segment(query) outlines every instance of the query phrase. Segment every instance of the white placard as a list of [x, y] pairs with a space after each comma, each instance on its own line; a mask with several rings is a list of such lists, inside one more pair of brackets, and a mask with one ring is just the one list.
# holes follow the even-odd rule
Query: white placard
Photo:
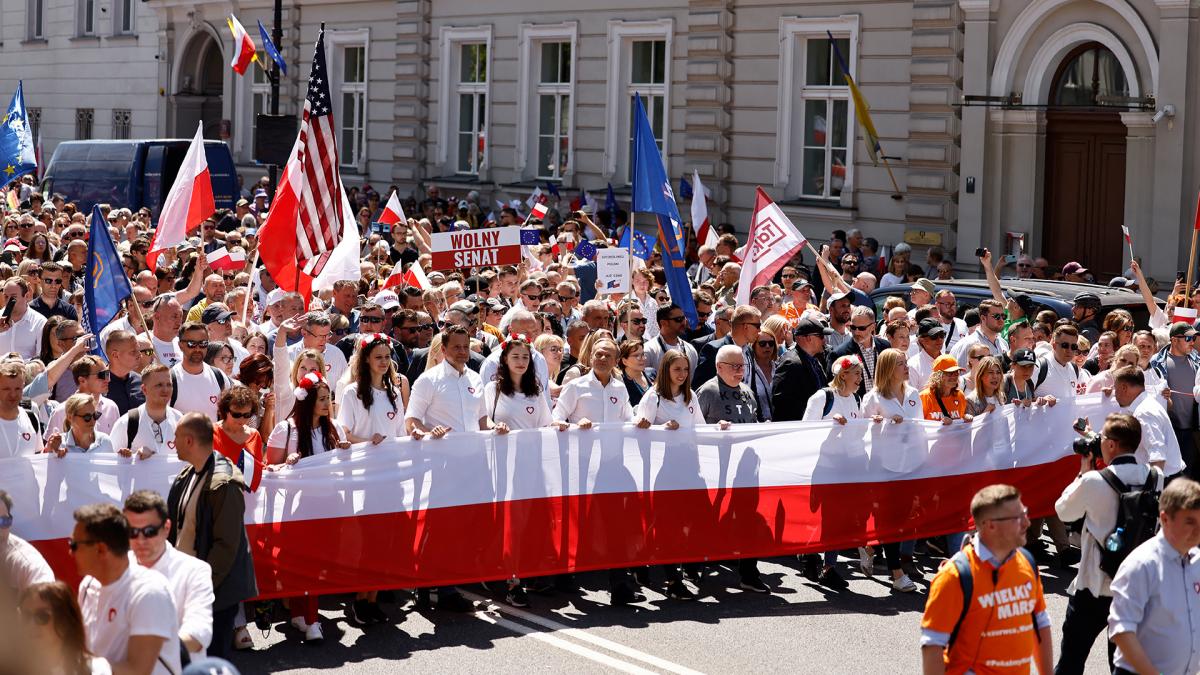
[[629, 292], [629, 285], [630, 271], [628, 250], [619, 248], [603, 248], [596, 251], [597, 278], [600, 284], [598, 292], [608, 294], [625, 293]]

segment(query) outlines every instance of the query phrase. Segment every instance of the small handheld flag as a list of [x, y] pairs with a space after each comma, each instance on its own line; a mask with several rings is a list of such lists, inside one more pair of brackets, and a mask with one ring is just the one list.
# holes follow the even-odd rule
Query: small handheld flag
[[532, 219], [544, 219], [548, 212], [548, 208], [545, 203], [539, 201], [532, 206], [530, 217]]
[[584, 240], [577, 245], [574, 250], [574, 254], [578, 259], [594, 260], [597, 250], [595, 246], [590, 241]]
[[264, 48], [267, 54], [277, 66], [278, 65], [283, 75], [287, 76], [287, 67], [284, 59], [271, 39], [261, 20], [259, 20], [258, 25]]
[[379, 222], [389, 225], [389, 226], [397, 223], [406, 222], [405, 214], [396, 191], [393, 191], [384, 209], [379, 218]]
[[[626, 226], [621, 237], [618, 247], [631, 250], [633, 256], [643, 260], [647, 260], [651, 257], [651, 253], [653, 248], [652, 242], [646, 236], [639, 232], [634, 231], [632, 226]], [[631, 248], [630, 234], [632, 232], [633, 239]]]
[[1129, 227], [1123, 224], [1121, 227], [1130, 252], [1131, 262], [1134, 258], [1134, 255], [1132, 247], [1131, 237]]
[[538, 228], [522, 228], [520, 231], [520, 244], [526, 246], [535, 246], [541, 244], [540, 235], [541, 230]]
[[687, 180], [686, 176], [681, 176], [679, 187], [679, 197], [682, 199], [691, 199], [694, 193], [691, 185]]
[[618, 209], [617, 201], [611, 183], [608, 183], [605, 201], [605, 208], [615, 220], [615, 215]]
[[558, 185], [552, 182], [548, 181], [546, 183], [547, 192], [552, 195], [557, 199], [561, 199], [559, 190]]

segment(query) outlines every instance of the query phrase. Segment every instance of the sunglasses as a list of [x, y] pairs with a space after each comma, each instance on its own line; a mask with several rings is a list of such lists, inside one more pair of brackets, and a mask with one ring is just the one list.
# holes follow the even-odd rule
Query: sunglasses
[[62, 285], [63, 281], [62, 279], [50, 278], [42, 278], [41, 281], [43, 284], [50, 285]]
[[157, 525], [149, 525], [139, 528], [131, 526], [127, 528], [128, 538], [135, 539], [142, 537], [149, 539], [156, 537], [165, 525], [165, 523]]
[[645, 317], [640, 319], [635, 318], [630, 321], [634, 325], [647, 325], [648, 321]]
[[0, 517], [0, 529], [6, 529], [11, 527], [14, 521], [13, 515], [9, 515]]
[[369, 316], [360, 316], [359, 319], [360, 324], [376, 324], [381, 323], [385, 320], [383, 317]]
[[681, 323], [685, 321], [686, 317], [684, 316], [672, 316], [667, 318], [667, 320], [677, 323]]
[[872, 326], [871, 324], [862, 326], [858, 325], [851, 324], [851, 329], [855, 331], [868, 331]]
[[712, 313], [711, 311], [707, 312], [701, 312], [697, 312], [698, 319], [703, 320], [707, 319]]
[[152, 309], [155, 302], [155, 300], [151, 300], [139, 303], [143, 309]]
[[89, 423], [95, 421], [99, 419], [101, 415], [98, 413], [86, 413], [74, 416], [84, 421]]
[[568, 296], [558, 295], [558, 300], [563, 303], [573, 300], [577, 297], [575, 296]]
[[758, 347], [767, 348], [773, 348], [776, 346], [776, 342], [772, 340], [760, 340], [756, 342]]
[[100, 380], [105, 381], [110, 378], [110, 370], [102, 370], [104, 371], [99, 371], [93, 374], [93, 376]]
[[1056, 347], [1066, 350], [1078, 352], [1079, 350], [1078, 344], [1070, 343], [1058, 343]]
[[46, 626], [51, 623], [52, 617], [50, 610], [44, 609], [40, 609], [33, 612], [20, 611], [22, 618], [25, 622], [39, 626]]
[[1189, 336], [1177, 336], [1178, 338], [1183, 340], [1186, 342], [1190, 343], [1194, 341], [1196, 336], [1192, 335], [1187, 335]]
[[730, 368], [734, 370], [745, 370], [745, 363], [736, 363], [718, 362], [719, 365], [723, 365]]
[[77, 551], [80, 546], [86, 546], [98, 544], [98, 540], [80, 540], [68, 539], [67, 543], [69, 550], [73, 553]]
[[156, 352], [153, 348], [147, 348], [143, 349], [138, 350], [142, 355], [149, 356], [154, 356]]
[[250, 411], [240, 412], [230, 410], [228, 414], [232, 417], [236, 419], [247, 419], [251, 418], [254, 414]]
[[427, 323], [425, 324], [421, 324], [415, 327], [415, 330], [422, 331], [431, 331], [436, 328], [436, 324], [432, 323]]
[[207, 348], [209, 344], [209, 340], [186, 340], [182, 343], [190, 349]]

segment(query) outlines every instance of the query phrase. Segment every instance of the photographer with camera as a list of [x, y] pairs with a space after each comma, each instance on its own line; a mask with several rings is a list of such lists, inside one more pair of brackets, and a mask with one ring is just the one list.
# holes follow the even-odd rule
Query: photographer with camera
[[[1082, 674], [1092, 645], [1097, 635], [1105, 630], [1112, 597], [1110, 585], [1116, 566], [1136, 546], [1153, 535], [1157, 514], [1157, 497], [1162, 488], [1163, 478], [1160, 471], [1137, 459], [1136, 454], [1143, 441], [1143, 426], [1133, 414], [1113, 413], [1108, 416], [1099, 435], [1087, 431], [1073, 446], [1080, 457], [1080, 472], [1055, 503], [1056, 512], [1062, 521], [1084, 520], [1080, 543], [1082, 553], [1077, 574], [1067, 591], [1071, 594], [1062, 629], [1061, 654], [1054, 675]], [[1115, 645], [1108, 643], [1108, 659], [1111, 670]], [[1101, 471], [1096, 468], [1100, 459], [1108, 466]], [[1142, 503], [1151, 504], [1149, 509], [1137, 508]]]
[[1142, 425], [1141, 442], [1137, 449], [1136, 456], [1138, 462], [1158, 467], [1167, 478], [1168, 483], [1183, 471], [1184, 467], [1179, 445], [1172, 426], [1171, 419], [1160, 398], [1146, 391], [1144, 373], [1136, 367], [1126, 366], [1113, 373], [1114, 385], [1111, 390], [1104, 390], [1104, 394], [1114, 396], [1122, 412], [1132, 414]]

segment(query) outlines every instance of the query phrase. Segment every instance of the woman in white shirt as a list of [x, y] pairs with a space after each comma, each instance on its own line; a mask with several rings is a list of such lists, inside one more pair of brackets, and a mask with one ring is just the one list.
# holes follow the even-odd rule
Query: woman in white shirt
[[651, 295], [650, 290], [654, 283], [654, 276], [648, 269], [642, 267], [635, 270], [631, 278], [632, 290], [631, 297], [636, 300], [644, 316], [649, 319], [644, 337], [645, 340], [651, 340], [659, 334], [657, 322], [654, 318], [660, 305], [655, 298]]
[[635, 418], [638, 428], [647, 428], [654, 424], [662, 424], [666, 429], [673, 430], [683, 428], [690, 429], [705, 423], [694, 392], [691, 388], [690, 363], [687, 357], [677, 350], [671, 349], [666, 352], [660, 361], [660, 375], [654, 386], [645, 393], [638, 405]]
[[27, 649], [11, 653], [17, 664], [11, 664], [15, 672], [60, 673], [64, 675], [112, 675], [111, 666], [106, 659], [92, 655], [88, 650], [85, 626], [73, 591], [61, 580], [30, 585], [20, 596], [18, 606], [22, 620], [19, 635]]
[[116, 453], [109, 436], [97, 430], [96, 426], [100, 416], [91, 394], [72, 394], [63, 405], [65, 412], [64, 423], [64, 431], [51, 434], [45, 446], [45, 452], [62, 457], [69, 452], [83, 452]]
[[[302, 377], [290, 395], [296, 402], [287, 418], [277, 424], [267, 442], [267, 470], [278, 472], [283, 466], [292, 466], [302, 458], [316, 454], [350, 447], [345, 430], [332, 419], [332, 399], [329, 386], [320, 372], [310, 372]], [[318, 642], [324, 639], [318, 615], [319, 596], [307, 595], [290, 599], [291, 623], [305, 635], [305, 642]], [[359, 614], [360, 601], [356, 600], [353, 606], [353, 619], [356, 623], [369, 616], [371, 621], [381, 620], [371, 613]]]
[[337, 421], [347, 429], [351, 443], [368, 442], [377, 445], [386, 439], [405, 435], [404, 422], [409, 390], [408, 379], [397, 374], [391, 356], [392, 350], [390, 339], [381, 333], [373, 333], [363, 337], [347, 371], [350, 381], [344, 388], [337, 414]]
[[[908, 383], [909, 373], [905, 354], [897, 349], [889, 348], [880, 352], [876, 362], [876, 372], [873, 389], [864, 396], [862, 407], [863, 413], [875, 423], [883, 423], [885, 419], [894, 424], [900, 424], [908, 420], [923, 420], [923, 410], [917, 390]], [[919, 574], [912, 557], [913, 542], [882, 544], [884, 556], [893, 580], [893, 589], [902, 592], [914, 592], [917, 588], [908, 573]], [[874, 553], [871, 547], [859, 547], [861, 569], [868, 575], [873, 573]], [[876, 513], [877, 521], [890, 515]]]
[[[802, 419], [806, 421], [816, 421], [830, 419], [842, 425], [846, 424], [849, 419], [859, 419], [863, 417], [861, 403], [856, 394], [863, 378], [862, 362], [858, 356], [849, 355], [837, 358], [832, 365], [833, 379], [828, 387], [820, 389], [811, 396]], [[832, 403], [827, 409], [827, 401]]]

